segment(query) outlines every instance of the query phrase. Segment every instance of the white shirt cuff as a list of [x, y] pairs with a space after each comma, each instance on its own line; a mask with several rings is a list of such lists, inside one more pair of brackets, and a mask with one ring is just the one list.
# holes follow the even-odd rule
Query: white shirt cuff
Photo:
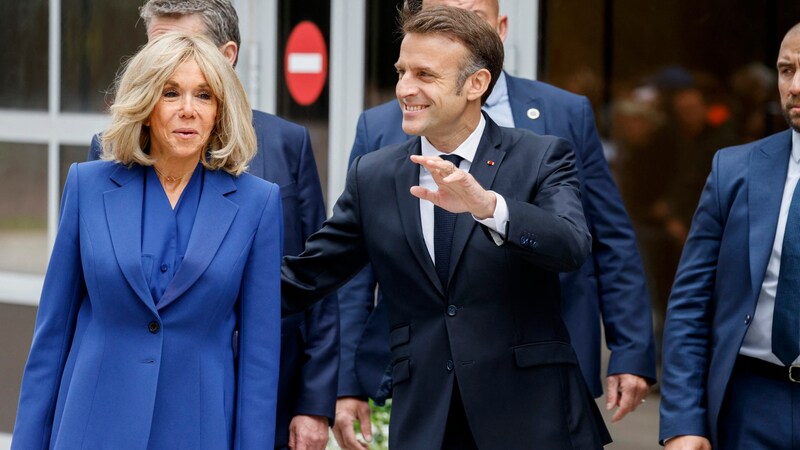
[[493, 216], [482, 220], [478, 219], [473, 215], [475, 220], [488, 228], [493, 239], [496, 245], [501, 246], [505, 241], [505, 229], [506, 231], [509, 216], [508, 207], [503, 197], [499, 194], [493, 191], [489, 191], [494, 193], [496, 197], [496, 206]]

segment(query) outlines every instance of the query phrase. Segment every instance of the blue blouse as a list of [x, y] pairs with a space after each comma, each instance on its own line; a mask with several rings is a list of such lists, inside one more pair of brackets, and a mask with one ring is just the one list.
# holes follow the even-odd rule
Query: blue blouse
[[179, 269], [187, 248], [202, 191], [204, 172], [202, 164], [198, 164], [187, 185], [184, 189], [174, 209], [173, 209], [157, 175], [152, 166], [146, 168], [145, 174], [143, 212], [142, 217], [142, 265], [155, 306], [157, 305], [166, 289]]

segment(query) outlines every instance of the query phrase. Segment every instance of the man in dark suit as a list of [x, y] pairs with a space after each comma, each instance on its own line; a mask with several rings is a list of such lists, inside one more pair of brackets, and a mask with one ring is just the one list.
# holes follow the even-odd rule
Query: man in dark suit
[[[333, 419], [336, 396], [339, 356], [339, 322], [337, 297], [333, 294], [307, 311], [284, 317], [282, 321], [281, 354], [278, 407], [275, 444], [277, 449], [294, 448], [321, 450], [325, 448], [329, 436], [328, 427]], [[284, 255], [298, 255], [303, 249], [305, 240], [320, 227], [326, 216], [322, 192], [308, 132], [305, 128], [272, 115], [253, 110], [253, 121], [258, 143], [258, 151], [247, 172], [280, 185], [284, 219]], [[192, 32], [202, 34], [212, 40], [234, 66], [237, 61], [240, 43], [237, 13], [228, 0], [213, 0], [202, 2], [182, 0], [150, 0], [140, 10], [149, 39], [171, 31]], [[94, 136], [89, 159], [98, 159], [101, 151], [100, 140]]]
[[403, 25], [404, 35], [396, 68], [399, 76], [396, 93], [403, 110], [403, 130], [418, 137], [357, 158], [350, 168], [344, 192], [335, 205], [333, 216], [307, 242], [303, 255], [284, 258], [282, 287], [287, 308], [299, 308], [341, 285], [370, 261], [384, 293], [390, 327], [394, 399], [390, 429], [390, 449], [598, 449], [611, 440], [582, 376], [560, 310], [558, 272], [578, 269], [589, 252], [590, 238], [582, 212], [572, 150], [566, 140], [498, 126], [480, 111], [502, 67], [503, 42], [479, 16], [459, 8], [433, 7], [412, 16]]
[[[608, 347], [611, 351], [607, 380], [608, 408], [619, 407], [612, 420], [619, 420], [639, 405], [649, 391], [648, 384], [655, 382], [655, 350], [650, 306], [635, 236], [618, 191], [611, 177], [596, 130], [591, 106], [586, 99], [541, 82], [514, 77], [503, 72], [483, 108], [500, 126], [525, 128], [540, 134], [554, 135], [569, 140], [575, 149], [584, 211], [593, 240], [591, 257], [579, 270], [561, 275], [562, 311], [585, 377], [594, 397], [602, 395], [600, 360], [601, 348], [601, 314]], [[376, 282], [373, 271], [369, 267], [338, 292], [342, 325], [341, 358], [335, 434], [339, 435], [352, 430], [354, 420], [360, 420], [362, 432], [369, 434], [369, 409], [365, 398], [370, 397], [382, 404], [391, 391], [389, 340], [385, 306], [375, 299]], [[392, 101], [366, 111], [360, 116], [350, 160], [390, 144], [403, 142], [410, 137], [401, 127], [402, 113], [396, 102]], [[507, 17], [499, 15], [497, 0], [425, 1], [424, 7], [443, 2], [479, 13], [503, 39], [507, 30]]]
[[711, 171], [695, 214], [669, 301], [664, 336], [664, 358], [660, 430], [660, 439], [669, 450], [684, 449], [781, 449], [800, 448], [800, 422], [796, 413], [800, 408], [800, 320], [800, 195], [797, 191], [800, 166], [800, 29], [800, 23], [789, 31], [782, 42], [777, 60], [778, 84], [784, 115], [792, 128], [752, 143], [722, 150], [715, 155]]

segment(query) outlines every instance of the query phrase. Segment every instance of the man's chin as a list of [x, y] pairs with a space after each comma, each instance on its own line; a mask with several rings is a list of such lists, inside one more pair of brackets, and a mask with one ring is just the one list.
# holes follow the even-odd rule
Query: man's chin
[[417, 126], [409, 121], [403, 120], [402, 124], [402, 128], [405, 134], [417, 136], [421, 135], [422, 130]]
[[783, 112], [784, 117], [788, 125], [796, 132], [800, 133], [800, 115], [794, 115], [790, 112], [784, 109]]

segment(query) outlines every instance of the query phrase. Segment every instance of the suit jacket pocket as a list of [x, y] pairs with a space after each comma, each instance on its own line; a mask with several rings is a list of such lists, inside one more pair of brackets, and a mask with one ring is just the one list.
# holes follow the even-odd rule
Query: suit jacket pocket
[[392, 386], [395, 386], [403, 382], [407, 381], [410, 377], [410, 361], [407, 357], [396, 361], [394, 361], [392, 369]]
[[393, 349], [400, 345], [407, 344], [410, 340], [410, 325], [404, 325], [398, 327], [391, 330], [390, 335], [390, 348]]
[[539, 342], [520, 345], [513, 348], [515, 360], [518, 367], [526, 367], [557, 364], [577, 364], [577, 360], [572, 346], [568, 343], [551, 341], [552, 342]]

